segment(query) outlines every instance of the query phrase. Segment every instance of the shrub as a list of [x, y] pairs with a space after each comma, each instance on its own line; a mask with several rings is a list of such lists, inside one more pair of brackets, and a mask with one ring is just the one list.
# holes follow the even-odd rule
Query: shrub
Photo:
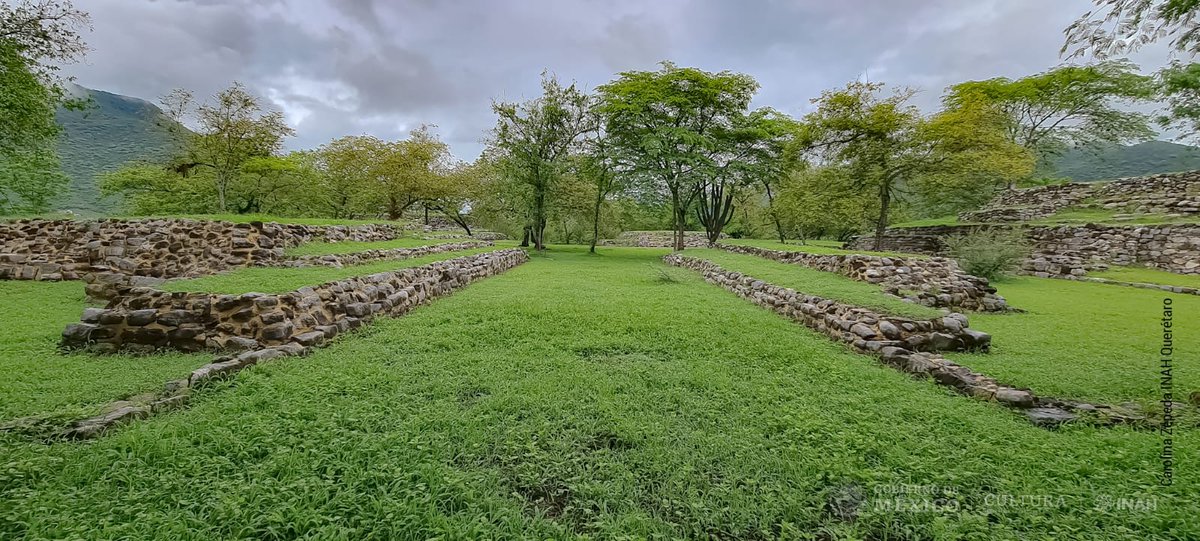
[[1019, 229], [976, 229], [969, 233], [950, 237], [945, 242], [950, 256], [969, 274], [993, 280], [1016, 270], [1020, 264], [1030, 253], [1032, 248]]

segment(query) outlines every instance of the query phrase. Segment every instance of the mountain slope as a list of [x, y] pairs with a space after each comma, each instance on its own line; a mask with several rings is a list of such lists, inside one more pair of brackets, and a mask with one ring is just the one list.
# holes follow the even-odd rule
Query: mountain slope
[[1072, 150], [1065, 153], [1054, 162], [1057, 172], [1056, 177], [1080, 181], [1111, 180], [1116, 178], [1200, 169], [1200, 148], [1163, 141], [1151, 141], [1129, 146], [1115, 146], [1097, 150]]
[[104, 213], [115, 208], [117, 202], [101, 200], [97, 186], [97, 175], [115, 170], [125, 163], [136, 160], [161, 161], [170, 158], [178, 149], [183, 127], [165, 115], [157, 106], [144, 100], [76, 86], [72, 91], [78, 96], [88, 96], [92, 102], [82, 111], [60, 109], [57, 113], [57, 120], [64, 130], [60, 136], [59, 150], [64, 171], [71, 177], [71, 193], [56, 204], [61, 209], [67, 209], [83, 214]]

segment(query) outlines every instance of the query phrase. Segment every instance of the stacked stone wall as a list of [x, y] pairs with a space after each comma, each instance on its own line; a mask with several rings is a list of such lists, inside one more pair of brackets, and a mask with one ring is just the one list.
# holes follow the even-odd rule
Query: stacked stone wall
[[732, 252], [753, 255], [781, 262], [801, 265], [819, 270], [836, 273], [856, 280], [880, 285], [887, 293], [923, 305], [943, 308], [998, 312], [1010, 310], [1007, 304], [986, 279], [967, 274], [953, 260], [937, 257], [925, 259], [917, 258], [888, 257], [860, 254], [816, 254], [765, 249], [747, 246], [721, 244], [719, 248]]
[[95, 275], [114, 275], [160, 279], [198, 276], [282, 259], [285, 248], [317, 240], [338, 241], [371, 241], [390, 240], [404, 236], [403, 228], [388, 224], [317, 226], [253, 222], [245, 223], [176, 219], [106, 220], [93, 221], [53, 220], [23, 220], [0, 224], [0, 279], [21, 280], [83, 280], [90, 283], [103, 280], [120, 281], [113, 277], [102, 278]]
[[1086, 202], [1097, 207], [1119, 211], [1130, 216], [1138, 214], [1163, 214], [1174, 217], [1200, 214], [1200, 171], [1185, 172], [1126, 178], [1104, 183], [1074, 183], [1004, 191], [979, 210], [961, 213], [959, 217], [960, 221], [989, 223], [1030, 221], [1051, 216], [1067, 208], [1082, 205]]
[[280, 294], [246, 293], [238, 296], [191, 292], [167, 292], [150, 288], [121, 288], [117, 297], [105, 308], [88, 308], [79, 322], [68, 326], [63, 333], [63, 346], [69, 348], [87, 347], [99, 352], [111, 352], [119, 349], [148, 350], [167, 348], [189, 351], [208, 349], [257, 349], [291, 343], [310, 346], [354, 328], [380, 314], [399, 315], [432, 298], [447, 294], [476, 280], [500, 273], [526, 261], [526, 252], [518, 249], [507, 249], [448, 260], [418, 267], [345, 279]]
[[[603, 245], [638, 247], [660, 247], [669, 248], [673, 247], [673, 231], [627, 231], [620, 234], [617, 238], [603, 240], [599, 243]], [[706, 232], [688, 231], [684, 233], [685, 247], [705, 247], [710, 246]]]
[[334, 254], [302, 256], [268, 262], [264, 265], [270, 266], [293, 267], [325, 266], [334, 267], [343, 267], [379, 261], [404, 259], [440, 253], [480, 248], [495, 245], [490, 241], [471, 241], [463, 242], [438, 244], [409, 248], [383, 249], [367, 250], [343, 254]]

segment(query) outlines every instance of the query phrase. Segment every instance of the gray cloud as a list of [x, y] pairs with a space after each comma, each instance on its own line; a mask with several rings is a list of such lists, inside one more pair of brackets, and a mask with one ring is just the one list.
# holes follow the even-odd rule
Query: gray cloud
[[[536, 97], [543, 69], [589, 88], [610, 80], [618, 71], [653, 68], [660, 59], [710, 70], [727, 69], [754, 75], [762, 86], [755, 104], [801, 115], [820, 92], [862, 78], [922, 89], [916, 101], [923, 107], [935, 107], [944, 87], [962, 80], [1031, 74], [1058, 64], [1062, 29], [1091, 6], [1089, 0], [979, 0], [971, 3], [958, 0], [769, 0], [737, 2], [724, 0], [596, 1], [270, 0], [89, 0], [78, 3], [95, 19], [87, 61], [66, 68], [82, 85], [153, 100], [178, 86], [208, 96], [238, 79], [282, 110], [298, 131], [289, 148], [310, 148], [341, 135], [367, 133], [394, 139], [421, 124], [436, 124], [459, 158], [474, 159], [486, 130], [494, 124], [490, 101]], [[1165, 48], [1156, 45], [1133, 58], [1151, 70], [1166, 61]]]

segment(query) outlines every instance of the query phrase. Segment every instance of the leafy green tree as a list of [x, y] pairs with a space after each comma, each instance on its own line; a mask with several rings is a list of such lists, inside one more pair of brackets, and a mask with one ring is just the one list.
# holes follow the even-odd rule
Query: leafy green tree
[[123, 201], [123, 211], [135, 215], [210, 213], [216, 211], [215, 203], [214, 184], [211, 178], [213, 171], [203, 170], [183, 175], [168, 167], [159, 164], [132, 162], [113, 172], [102, 174], [99, 179], [100, 194], [104, 197], [120, 197]]
[[1149, 139], [1155, 136], [1146, 114], [1122, 109], [1118, 106], [1154, 98], [1157, 90], [1153, 78], [1138, 74], [1136, 66], [1126, 60], [1103, 62], [1088, 66], [1064, 65], [1038, 74], [1015, 80], [1003, 78], [966, 82], [951, 86], [943, 101], [948, 109], [961, 108], [973, 101], [987, 102], [999, 109], [1008, 119], [1007, 129], [1010, 140], [1034, 152], [1041, 163], [1071, 147], [1124, 143]]
[[427, 209], [438, 211], [462, 228], [468, 236], [473, 235], [468, 214], [474, 210], [481, 200], [484, 187], [490, 184], [490, 177], [496, 173], [494, 166], [481, 159], [475, 163], [458, 163], [439, 175], [431, 189], [427, 192], [424, 202]]
[[[855, 189], [864, 194], [871, 193], [877, 204], [875, 239], [877, 250], [890, 219], [894, 204], [907, 186], [925, 179], [967, 174], [1009, 179], [1014, 173], [1010, 168], [1020, 164], [1021, 149], [1011, 143], [995, 123], [979, 123], [991, 109], [985, 102], [983, 109], [963, 102], [931, 118], [925, 118], [916, 107], [907, 103], [914, 91], [903, 89], [884, 96], [882, 84], [853, 82], [844, 89], [826, 92], [816, 101], [817, 110], [805, 117], [806, 131], [804, 137], [818, 166], [836, 166]], [[1009, 153], [1018, 156], [1010, 160]]]
[[319, 214], [316, 189], [318, 185], [317, 173], [311, 152], [294, 152], [284, 156], [269, 156], [252, 158], [243, 164], [238, 180], [230, 189], [230, 200], [238, 214], [258, 213], [289, 216], [305, 216]]
[[229, 209], [229, 187], [238, 180], [242, 167], [252, 159], [276, 155], [281, 150], [283, 139], [294, 134], [294, 130], [287, 125], [281, 112], [266, 110], [260, 99], [252, 94], [240, 83], [235, 82], [232, 86], [218, 93], [207, 103], [195, 105], [192, 92], [179, 88], [162, 99], [167, 114], [181, 122], [188, 117], [195, 117], [195, 130], [189, 137], [189, 146], [186, 155], [177, 167], [181, 171], [202, 167], [211, 169], [218, 210], [226, 213]]
[[40, 0], [0, 4], [0, 212], [40, 212], [47, 209], [52, 199], [65, 191], [68, 180], [61, 169], [55, 145], [59, 130], [54, 117], [56, 107], [61, 104], [76, 107], [81, 104], [65, 98], [64, 79], [56, 76], [59, 65], [77, 60], [87, 50], [79, 33], [88, 23], [88, 14], [74, 9], [69, 1]]
[[1059, 53], [1074, 57], [1088, 54], [1101, 59], [1118, 57], [1134, 51], [1161, 38], [1172, 36], [1171, 47], [1177, 51], [1192, 54], [1200, 53], [1200, 23], [1195, 16], [1200, 8], [1200, 0], [1093, 0], [1098, 9], [1086, 13], [1065, 30], [1066, 41]]
[[1184, 131], [1184, 137], [1195, 137], [1200, 131], [1200, 64], [1194, 63], [1183, 64], [1176, 61], [1159, 72], [1158, 76], [1161, 84], [1161, 88], [1167, 107], [1166, 112], [1158, 118], [1159, 123], [1165, 126], [1176, 126]]
[[665, 61], [659, 71], [630, 71], [621, 73], [617, 79], [599, 87], [600, 99], [599, 111], [604, 115], [606, 131], [623, 170], [633, 181], [651, 184], [651, 191], [661, 190], [670, 196], [674, 248], [682, 251], [688, 211], [706, 184], [713, 181], [732, 155], [724, 137], [745, 114], [758, 85], [751, 76], [728, 72], [710, 73], [694, 68], [680, 68]]
[[803, 240], [811, 238], [831, 237], [843, 240], [860, 233], [877, 220], [879, 207], [871, 197], [864, 197], [849, 169], [843, 166], [832, 165], [794, 170], [778, 186], [778, 195], [775, 203], [780, 227], [790, 235]]
[[314, 160], [318, 175], [318, 192], [324, 208], [323, 213], [335, 219], [352, 218], [366, 213], [368, 195], [371, 191], [373, 178], [371, 169], [377, 149], [381, 144], [380, 140], [366, 136], [346, 136], [334, 140], [318, 148], [314, 154]]
[[547, 202], [563, 174], [572, 151], [576, 149], [583, 134], [588, 131], [588, 97], [573, 85], [563, 87], [554, 77], [543, 74], [541, 97], [524, 103], [493, 103], [493, 110], [498, 116], [497, 124], [492, 133], [491, 147], [500, 159], [501, 169], [505, 174], [528, 187], [530, 216], [527, 240], [531, 240], [537, 250], [543, 250], [548, 216]]
[[443, 174], [448, 169], [450, 157], [448, 146], [437, 138], [426, 126], [421, 126], [406, 139], [398, 142], [386, 143], [375, 140], [376, 146], [370, 159], [371, 166], [369, 173], [373, 180], [375, 196], [381, 201], [384, 214], [391, 220], [399, 220], [405, 211], [417, 203], [429, 198]]

